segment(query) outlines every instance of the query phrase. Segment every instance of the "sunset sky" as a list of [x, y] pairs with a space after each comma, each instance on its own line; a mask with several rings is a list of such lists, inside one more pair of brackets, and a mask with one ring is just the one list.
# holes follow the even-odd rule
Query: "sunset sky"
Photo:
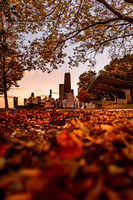
[[[62, 67], [56, 70], [53, 70], [49, 75], [46, 71], [46, 73], [42, 73], [44, 72], [36, 70], [27, 72], [26, 71], [24, 76], [18, 83], [20, 87], [18, 88], [13, 88], [8, 91], [8, 95], [9, 107], [12, 108], [13, 106], [13, 96], [17, 96], [19, 105], [23, 105], [23, 100], [24, 98], [28, 98], [31, 94], [31, 92], [35, 92], [35, 96], [42, 96], [42, 99], [45, 95], [49, 95], [50, 91], [51, 88], [53, 93], [52, 97], [56, 99], [57, 98], [59, 97], [58, 92], [59, 94], [59, 84], [64, 83], [64, 76], [66, 65], [65, 63]], [[77, 94], [77, 89], [78, 91], [77, 82], [80, 80], [78, 79], [80, 75], [81, 74], [86, 71], [86, 73], [89, 69], [86, 64], [81, 64], [80, 67], [76, 68], [70, 69], [71, 77], [71, 88], [75, 90], [74, 91], [75, 97]], [[102, 69], [103, 69], [104, 66], [109, 63], [110, 60], [109, 60], [107, 52], [104, 52], [104, 54], [97, 56], [97, 63], [94, 70], [97, 72]], [[0, 108], [3, 108], [4, 106], [4, 100], [3, 96], [0, 96]], [[58, 94], [53, 94], [56, 93]]]

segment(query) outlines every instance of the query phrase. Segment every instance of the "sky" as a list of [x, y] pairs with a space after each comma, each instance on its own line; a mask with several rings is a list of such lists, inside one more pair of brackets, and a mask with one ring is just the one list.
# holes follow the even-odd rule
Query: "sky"
[[[64, 79], [65, 69], [67, 66], [65, 63], [62, 67], [52, 71], [51, 73], [43, 72], [39, 70], [26, 71], [23, 78], [19, 81], [18, 82], [19, 87], [17, 88], [12, 87], [8, 93], [8, 99], [9, 107], [12, 108], [13, 106], [13, 97], [16, 96], [18, 97], [18, 104], [23, 106], [24, 98], [29, 98], [32, 92], [34, 92], [35, 96], [40, 96], [43, 98], [48, 95], [50, 94], [50, 90], [51, 88], [53, 93], [52, 97], [56, 99], [59, 97], [59, 84], [60, 84], [64, 83]], [[80, 64], [80, 65], [77, 69], [76, 67], [69, 70], [71, 75], [71, 88], [74, 89], [74, 94], [76, 97], [78, 89], [77, 82], [78, 84], [80, 74], [81, 74], [88, 71], [89, 69], [86, 64]], [[97, 62], [95, 68], [91, 70], [95, 70], [97, 72], [102, 69], [111, 61], [108, 57], [108, 53], [106, 51], [102, 54], [97, 55]], [[4, 100], [3, 96], [0, 96], [0, 108], [4, 108]]]

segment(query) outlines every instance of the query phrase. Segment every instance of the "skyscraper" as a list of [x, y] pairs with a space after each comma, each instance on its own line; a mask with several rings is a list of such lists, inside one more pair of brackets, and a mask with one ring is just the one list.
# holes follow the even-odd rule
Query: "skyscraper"
[[70, 72], [66, 72], [64, 78], [64, 93], [70, 93], [71, 91], [71, 81]]
[[52, 97], [52, 89], [50, 89], [50, 92], [49, 99], [53, 98]]
[[62, 99], [63, 99], [64, 95], [64, 84], [59, 84], [59, 98]]
[[64, 76], [64, 84], [59, 84], [59, 107], [68, 108], [73, 108], [74, 106], [74, 92], [71, 88], [71, 79], [70, 72], [66, 72]]

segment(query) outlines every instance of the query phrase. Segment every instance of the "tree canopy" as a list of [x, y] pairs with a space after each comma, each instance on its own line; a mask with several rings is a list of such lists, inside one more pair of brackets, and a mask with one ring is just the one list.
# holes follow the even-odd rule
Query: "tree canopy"
[[79, 77], [79, 82], [77, 84], [79, 88], [79, 91], [77, 97], [80, 101], [85, 102], [89, 102], [93, 100], [97, 101], [102, 99], [103, 98], [103, 94], [98, 93], [94, 94], [90, 93], [87, 93], [87, 90], [89, 86], [96, 77], [97, 75], [98, 74], [94, 71], [90, 70], [87, 72], [82, 73]]
[[[7, 51], [5, 56], [5, 54], [4, 53], [5, 58], [4, 62], [4, 68], [3, 66], [3, 62], [2, 64], [3, 57], [2, 59], [3, 55], [1, 49], [0, 52], [0, 93], [3, 94], [4, 92], [4, 84], [6, 88], [7, 92], [12, 86], [18, 87], [17, 81], [21, 79], [23, 76], [24, 69], [23, 68], [20, 63], [15, 56], [14, 52], [10, 51]], [[5, 77], [6, 79], [6, 85], [5, 85], [4, 80]]]
[[[55, 69], [64, 63], [64, 57], [68, 54], [70, 66], [78, 66], [79, 62], [91, 64], [91, 65], [95, 64], [95, 55], [103, 52], [106, 47], [108, 47], [109, 52], [112, 57], [113, 58], [124, 55], [132, 51], [133, 45], [132, 46], [133, 35], [132, 31], [133, 17], [132, 9], [133, 1], [129, 0], [54, 0], [22, 0], [1, 0], [1, 2], [9, 3], [5, 12], [6, 16], [10, 13], [12, 17], [8, 17], [8, 21], [12, 22], [14, 32], [19, 33], [19, 38], [23, 36], [29, 37], [28, 41], [32, 40], [28, 33], [33, 34], [38, 33], [37, 38], [33, 41], [25, 54], [25, 66], [27, 63], [28, 69], [42, 69], [43, 71], [48, 70]], [[69, 53], [65, 48], [73, 44], [73, 54], [69, 55]]]
[[0, 94], [4, 94], [5, 104], [5, 108], [8, 108], [8, 105], [7, 92], [10, 88], [12, 85], [18, 86], [17, 84], [17, 80], [20, 80], [23, 76], [24, 67], [23, 66], [21, 62], [21, 56], [20, 45], [22, 40], [20, 38], [19, 32], [17, 28], [17, 19], [21, 18], [20, 17], [20, 13], [15, 10], [15, 5], [10, 3], [12, 2], [8, 0], [0, 0]]
[[113, 77], [118, 78], [122, 80], [124, 80], [132, 84], [133, 86], [133, 54], [129, 54], [127, 55], [126, 55], [122, 58], [116, 58], [112, 60], [111, 61], [108, 65], [105, 66], [103, 70], [99, 71], [100, 76], [101, 75]]
[[[132, 31], [133, 17], [132, 9], [133, 3], [131, 0], [112, 0], [114, 1], [106, 0], [63, 0], [38, 1], [29, 1], [25, 6], [29, 11], [29, 15], [27, 17], [27, 30], [36, 29], [35, 26], [37, 26], [42, 32], [42, 38], [38, 40], [37, 38], [31, 45], [31, 51], [36, 54], [36, 59], [33, 60], [39, 65], [39, 61], [41, 64], [44, 59], [46, 64], [50, 63], [53, 68], [54, 68], [62, 62], [65, 55], [63, 50], [66, 46], [73, 45], [73, 55], [69, 56], [70, 60], [70, 66], [78, 66], [79, 62], [85, 63], [87, 60], [89, 65], [95, 64], [95, 55], [103, 52], [107, 46], [111, 57], [113, 58], [124, 55], [132, 51], [133, 45], [132, 46], [133, 35]], [[31, 6], [33, 8], [34, 14], [30, 10]]]
[[77, 83], [78, 87], [86, 90], [90, 84], [96, 77], [96, 72], [91, 70], [90, 70], [87, 72], [82, 73], [79, 77], [79, 82]]
[[93, 100], [94, 100], [94, 95], [92, 94], [88, 94], [85, 89], [81, 89], [78, 94], [77, 96], [78, 100], [85, 103], [86, 102], [87, 103]]

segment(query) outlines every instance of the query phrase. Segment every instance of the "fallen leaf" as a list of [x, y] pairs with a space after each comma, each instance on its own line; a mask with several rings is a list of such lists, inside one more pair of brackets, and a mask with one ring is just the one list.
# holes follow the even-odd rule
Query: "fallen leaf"
[[124, 172], [126, 170], [122, 167], [120, 167], [114, 164], [112, 164], [108, 166], [108, 170], [110, 174], [120, 174]]

